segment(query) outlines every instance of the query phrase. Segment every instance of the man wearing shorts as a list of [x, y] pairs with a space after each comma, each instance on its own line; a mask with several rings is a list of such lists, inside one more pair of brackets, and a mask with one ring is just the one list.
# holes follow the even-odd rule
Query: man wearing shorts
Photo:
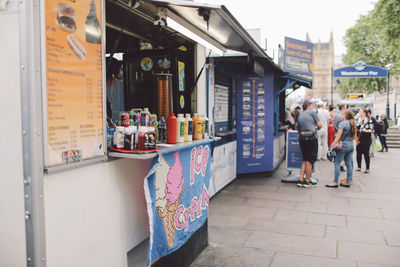
[[[300, 177], [299, 181], [297, 186], [302, 187], [310, 187], [311, 183], [310, 179], [311, 177], [312, 167], [315, 162], [317, 158], [318, 150], [318, 135], [317, 130], [321, 128], [322, 124], [317, 115], [315, 111], [314, 105], [310, 101], [306, 101], [303, 105], [303, 112], [299, 116], [298, 124], [299, 138], [299, 142], [303, 157], [303, 161], [301, 166]], [[304, 174], [306, 176], [304, 179]]]

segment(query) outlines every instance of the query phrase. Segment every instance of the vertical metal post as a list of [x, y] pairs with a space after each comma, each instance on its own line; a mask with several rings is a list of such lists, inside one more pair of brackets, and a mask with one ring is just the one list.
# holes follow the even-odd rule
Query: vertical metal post
[[388, 73], [386, 87], [387, 96], [386, 111], [386, 116], [389, 121], [390, 119], [390, 111], [389, 94], [389, 85], [390, 75], [390, 71], [388, 68]]
[[331, 89], [330, 87], [331, 93], [331, 104], [333, 104], [333, 67], [331, 67], [331, 84], [330, 82]]
[[397, 91], [397, 80], [396, 78], [396, 82], [394, 86], [393, 87], [393, 119], [396, 119], [396, 107]]
[[19, 0], [19, 38], [20, 60], [21, 108], [22, 140], [23, 156], [23, 168], [24, 184], [26, 244], [27, 257], [26, 261], [28, 267], [33, 266], [42, 267], [46, 265], [45, 230], [44, 208], [43, 185], [44, 174], [43, 161], [43, 123], [41, 79], [41, 58], [42, 54], [41, 37], [42, 14], [40, 9], [43, 5], [44, 1]]

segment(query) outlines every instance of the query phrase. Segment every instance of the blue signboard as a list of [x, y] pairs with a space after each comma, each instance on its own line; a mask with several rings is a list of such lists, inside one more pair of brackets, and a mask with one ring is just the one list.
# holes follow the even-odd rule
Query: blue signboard
[[152, 260], [170, 254], [178, 249], [203, 225], [207, 218], [208, 214], [209, 197], [210, 167], [214, 143], [214, 139], [208, 139], [194, 145], [189, 145], [166, 151], [160, 151], [157, 156], [153, 161], [145, 180], [144, 185], [150, 228], [150, 238], [147, 263], [150, 266]]
[[286, 162], [288, 171], [289, 170], [300, 170], [303, 160], [301, 149], [299, 143], [299, 135], [297, 131], [288, 131], [287, 134], [287, 151], [286, 153], [287, 157]]
[[311, 76], [313, 75], [313, 45], [312, 43], [299, 40], [287, 37], [285, 37], [284, 61], [284, 65], [283, 67], [284, 71], [296, 74]]
[[354, 66], [349, 66], [337, 69], [334, 70], [333, 75], [336, 78], [387, 78], [388, 74], [388, 70], [384, 68], [373, 66], [369, 66], [364, 63], [366, 62], [361, 61], [357, 61]]
[[274, 142], [273, 131], [274, 102], [273, 78], [272, 74], [267, 74], [263, 77], [255, 77], [250, 75], [241, 77], [238, 84], [237, 97], [237, 173], [240, 174], [260, 172], [271, 171], [274, 169], [273, 162], [273, 140]]

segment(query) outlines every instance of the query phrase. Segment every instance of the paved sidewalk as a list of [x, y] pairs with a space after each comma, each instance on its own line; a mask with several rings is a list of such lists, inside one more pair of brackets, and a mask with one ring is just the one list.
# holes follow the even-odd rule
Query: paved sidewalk
[[327, 161], [317, 162], [315, 176], [319, 178], [319, 185], [313, 188], [299, 188], [294, 184], [281, 183], [280, 178], [287, 173], [284, 162], [272, 176], [260, 175], [237, 179], [211, 200], [209, 220], [209, 245], [191, 266], [195, 267], [206, 266], [272, 266], [321, 266], [325, 267], [336, 266], [368, 267], [377, 266], [400, 266], [400, 150], [393, 149], [388, 153], [375, 153], [376, 157], [371, 159], [371, 174], [355, 173], [353, 186], [349, 189], [343, 187], [336, 189], [325, 188], [325, 184], [330, 183], [333, 179], [333, 164]]

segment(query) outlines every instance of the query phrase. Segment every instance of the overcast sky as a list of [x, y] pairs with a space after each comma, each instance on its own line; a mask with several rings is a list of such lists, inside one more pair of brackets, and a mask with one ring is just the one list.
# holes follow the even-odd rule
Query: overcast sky
[[284, 36], [305, 40], [307, 31], [310, 35], [312, 43], [317, 41], [326, 42], [330, 41], [329, 40], [331, 30], [334, 36], [335, 50], [335, 58], [341, 58], [341, 54], [345, 53], [346, 48], [343, 43], [343, 38], [347, 29], [355, 24], [361, 14], [366, 14], [373, 9], [376, 0], [301, 0], [277, 0], [275, 1], [267, 0], [194, 0], [199, 2], [225, 5], [241, 24], [245, 28], [261, 28], [261, 33], [262, 47], [264, 47], [264, 40], [266, 37], [268, 44], [268, 53], [272, 58], [274, 48], [276, 58], [278, 44], [283, 44]]

